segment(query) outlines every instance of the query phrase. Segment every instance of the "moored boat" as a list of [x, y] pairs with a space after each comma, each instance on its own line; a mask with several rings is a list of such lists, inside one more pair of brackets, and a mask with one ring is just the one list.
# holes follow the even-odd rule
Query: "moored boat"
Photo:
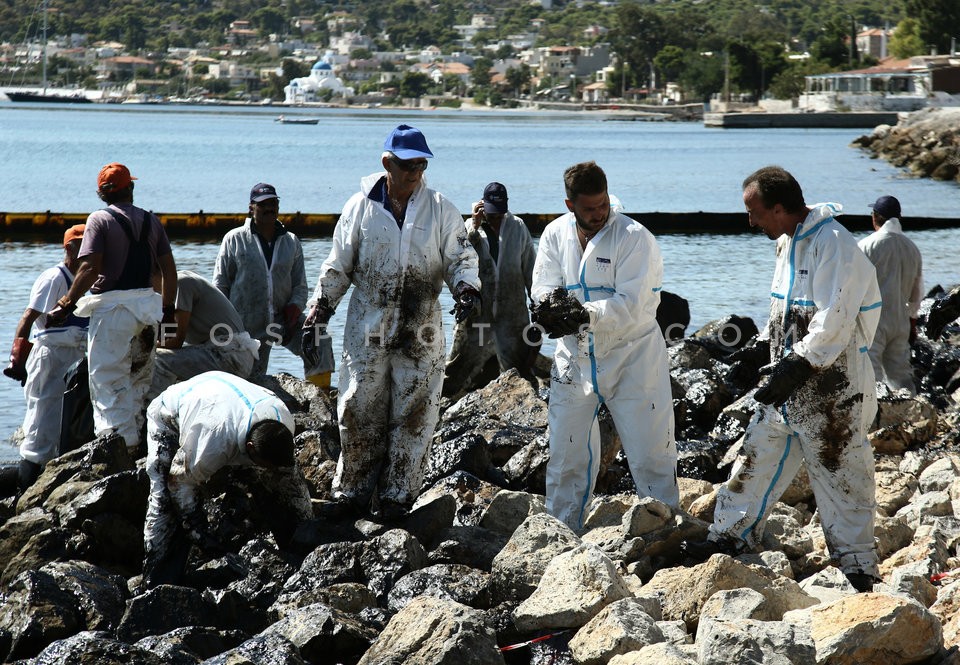
[[319, 118], [299, 117], [285, 117], [284, 115], [280, 115], [274, 120], [283, 124], [315, 125], [319, 123]]

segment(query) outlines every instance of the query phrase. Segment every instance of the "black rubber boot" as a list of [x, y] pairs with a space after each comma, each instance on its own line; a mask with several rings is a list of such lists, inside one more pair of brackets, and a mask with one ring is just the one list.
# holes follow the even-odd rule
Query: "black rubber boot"
[[42, 471], [42, 466], [24, 459], [21, 459], [18, 470], [17, 489], [18, 487], [18, 496], [23, 494], [37, 479]]

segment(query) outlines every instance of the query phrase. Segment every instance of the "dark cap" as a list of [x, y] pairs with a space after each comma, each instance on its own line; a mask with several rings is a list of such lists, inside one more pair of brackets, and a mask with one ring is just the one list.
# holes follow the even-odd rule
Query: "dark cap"
[[886, 195], [878, 198], [874, 203], [869, 205], [879, 216], [885, 219], [898, 218], [901, 216], [901, 209], [900, 202], [893, 196]]
[[508, 210], [508, 199], [506, 187], [502, 184], [497, 182], [491, 182], [485, 187], [483, 195], [484, 212], [492, 214], [505, 214]]
[[434, 156], [428, 146], [425, 138], [420, 130], [405, 124], [401, 124], [390, 133], [384, 143], [384, 150], [394, 154], [398, 159], [405, 160], [420, 158], [430, 158]]
[[275, 189], [273, 186], [265, 183], [257, 183], [252, 189], [250, 195], [250, 201], [253, 203], [264, 201], [270, 199], [279, 199]]

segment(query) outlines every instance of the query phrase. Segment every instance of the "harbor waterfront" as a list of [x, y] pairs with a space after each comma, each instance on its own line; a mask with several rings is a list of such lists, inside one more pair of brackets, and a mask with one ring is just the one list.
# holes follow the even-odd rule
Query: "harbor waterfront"
[[[960, 243], [960, 227], [911, 231], [910, 217], [960, 220], [960, 190], [955, 184], [914, 179], [848, 145], [863, 129], [711, 129], [696, 123], [607, 122], [600, 113], [493, 112], [285, 109], [284, 114], [307, 113], [322, 120], [315, 127], [275, 123], [275, 108], [150, 107], [91, 105], [72, 108], [0, 104], [0, 153], [9, 185], [2, 206], [8, 214], [52, 211], [83, 214], [102, 206], [95, 193], [95, 177], [103, 163], [125, 162], [137, 178], [136, 204], [157, 211], [222, 211], [241, 219], [251, 185], [264, 180], [277, 186], [282, 217], [301, 211], [335, 216], [365, 175], [378, 169], [383, 140], [391, 128], [404, 121], [423, 130], [435, 155], [426, 174], [429, 183], [466, 212], [490, 180], [506, 183], [513, 211], [536, 211], [548, 218], [563, 211], [562, 170], [575, 162], [594, 158], [607, 172], [612, 192], [632, 211], [695, 212], [742, 214], [740, 183], [744, 176], [763, 164], [778, 163], [797, 175], [808, 201], [839, 200], [852, 215], [863, 216], [879, 194], [895, 194], [903, 204], [906, 231], [923, 252], [925, 285], [960, 283], [955, 249]], [[658, 233], [665, 264], [664, 288], [690, 300], [692, 331], [713, 319], [735, 313], [764, 322], [773, 267], [772, 249], [765, 237], [753, 234]], [[8, 350], [35, 277], [62, 257], [57, 233], [0, 238], [0, 274], [6, 287], [0, 292], [0, 343]], [[219, 237], [179, 238], [173, 233], [177, 266], [211, 277]], [[21, 421], [24, 407], [21, 386], [8, 378], [0, 383], [0, 441], [7, 440]], [[330, 246], [328, 237], [304, 237], [306, 268], [311, 289]], [[298, 363], [287, 351], [272, 354], [270, 372], [286, 371], [299, 376]], [[339, 358], [345, 303], [331, 322], [335, 354]], [[0, 452], [0, 461], [8, 461], [17, 454], [8, 446]], [[441, 296], [445, 311], [451, 308], [448, 292]], [[444, 321], [449, 340], [451, 320]]]

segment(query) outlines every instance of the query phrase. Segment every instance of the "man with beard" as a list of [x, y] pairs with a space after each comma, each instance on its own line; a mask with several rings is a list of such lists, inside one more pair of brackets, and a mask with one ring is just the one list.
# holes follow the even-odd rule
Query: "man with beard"
[[574, 529], [581, 529], [592, 499], [600, 459], [599, 408], [606, 404], [616, 425], [638, 494], [653, 497], [676, 509], [679, 502], [676, 468], [677, 456], [666, 344], [656, 319], [663, 269], [660, 251], [652, 234], [638, 222], [611, 208], [605, 173], [595, 162], [572, 165], [564, 174], [568, 213], [550, 223], [542, 234], [533, 273], [533, 319], [553, 338], [558, 339], [551, 375], [549, 408], [550, 450], [546, 481], [548, 511]]

